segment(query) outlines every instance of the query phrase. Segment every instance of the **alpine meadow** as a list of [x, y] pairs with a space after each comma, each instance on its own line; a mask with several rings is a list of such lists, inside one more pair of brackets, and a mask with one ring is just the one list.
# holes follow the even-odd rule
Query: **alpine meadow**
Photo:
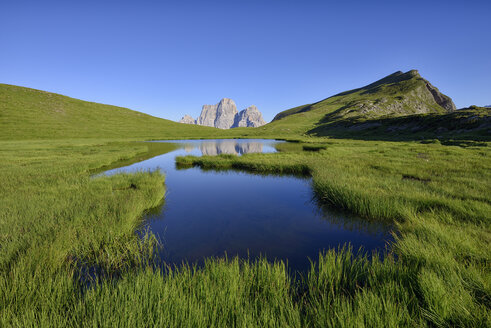
[[[417, 52], [406, 48], [427, 26], [412, 26], [411, 31], [396, 24], [408, 15], [433, 25], [426, 14], [408, 10], [418, 5], [336, 5], [345, 24], [322, 4], [212, 4], [176, 5], [148, 3], [149, 8], [130, 1], [114, 5], [61, 6], [52, 14], [36, 6], [0, 5], [20, 20], [17, 26], [0, 23], [10, 36], [0, 38], [9, 51], [0, 56], [5, 73], [0, 90], [0, 327], [491, 327], [491, 108], [478, 103], [462, 106], [464, 94], [476, 85], [471, 77], [452, 87], [438, 82], [449, 78], [422, 60], [419, 71], [406, 66], [437, 53], [443, 65], [454, 65], [438, 50], [462, 34], [439, 30], [440, 40], [423, 38]], [[58, 91], [71, 87], [100, 98], [108, 90], [114, 90], [121, 103], [143, 103], [137, 110], [72, 98], [77, 92], [59, 94], [18, 85]], [[341, 75], [336, 67], [370, 63], [374, 66], [358, 74]], [[27, 39], [27, 31], [37, 32], [28, 19], [46, 13], [37, 35]], [[19, 68], [38, 55], [47, 66]], [[442, 13], [458, 18], [459, 8], [448, 3]], [[360, 87], [342, 92], [330, 92], [348, 81]], [[199, 117], [193, 102], [216, 104], [203, 106]], [[391, 60], [400, 62], [402, 71], [393, 72]], [[166, 98], [168, 111], [157, 112], [161, 105]], [[337, 81], [333, 85], [319, 86], [321, 80]], [[460, 15], [478, 11], [470, 5]], [[448, 91], [459, 87], [463, 92], [455, 96]], [[477, 60], [468, 53], [469, 68]], [[297, 94], [306, 100], [298, 106]], [[464, 39], [458, 44], [469, 51]], [[317, 72], [325, 62], [329, 69]], [[318, 89], [325, 93], [315, 100]]]

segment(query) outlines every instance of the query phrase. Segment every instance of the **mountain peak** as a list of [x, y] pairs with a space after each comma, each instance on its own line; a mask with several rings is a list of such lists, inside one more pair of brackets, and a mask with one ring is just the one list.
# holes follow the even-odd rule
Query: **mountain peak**
[[235, 103], [232, 99], [228, 98], [222, 98], [219, 102], [219, 104], [233, 104], [235, 107]]
[[266, 124], [263, 118], [261, 113], [254, 104], [239, 112], [235, 119], [233, 127], [258, 127]]
[[179, 122], [179, 123], [192, 124], [196, 124], [196, 120], [189, 115], [185, 114], [182, 118]]
[[326, 114], [323, 121], [345, 119], [364, 119], [385, 116], [401, 116], [413, 114], [449, 112], [457, 110], [451, 98], [443, 94], [428, 81], [421, 77], [418, 71], [414, 69], [406, 72], [398, 71], [363, 87], [343, 92], [315, 103], [297, 107], [277, 114], [273, 121], [295, 114], [316, 110], [320, 108], [326, 108]]
[[266, 124], [262, 116], [257, 107], [253, 105], [239, 112], [237, 111], [237, 107], [234, 101], [229, 98], [222, 98], [217, 105], [203, 105], [200, 116], [195, 121], [190, 115], [185, 115], [179, 122], [181, 123], [194, 124], [214, 127], [222, 129], [228, 129], [238, 127], [257, 127]]
[[257, 107], [254, 105], [252, 105], [243, 110], [244, 111], [248, 112], [259, 111]]

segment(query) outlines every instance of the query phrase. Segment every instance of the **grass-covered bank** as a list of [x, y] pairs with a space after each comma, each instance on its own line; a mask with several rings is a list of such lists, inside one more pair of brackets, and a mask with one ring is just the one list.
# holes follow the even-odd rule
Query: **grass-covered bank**
[[[299, 143], [280, 145], [281, 154], [253, 154], [240, 157], [231, 156], [205, 157], [181, 157], [176, 160], [181, 166], [194, 165], [209, 169], [235, 168], [259, 172], [311, 173], [316, 194], [323, 202], [371, 220], [387, 220], [395, 222], [399, 230], [393, 250], [398, 259], [395, 265], [406, 268], [405, 285], [400, 285], [399, 274], [385, 276], [384, 283], [390, 285], [394, 283], [394, 291], [406, 293], [407, 300], [395, 301], [395, 308], [404, 309], [413, 320], [438, 326], [488, 326], [491, 319], [491, 269], [490, 233], [491, 201], [489, 194], [491, 183], [491, 165], [488, 159], [490, 152], [487, 146], [468, 147], [444, 146], [438, 143], [397, 142], [369, 142], [345, 140], [330, 140], [325, 142], [326, 149], [319, 149], [314, 152], [304, 150], [313, 148]], [[380, 295], [374, 298], [381, 302], [393, 297]], [[357, 292], [364, 293], [364, 287]]]
[[148, 145], [140, 143], [116, 142], [109, 143], [96, 140], [79, 141], [57, 141], [1, 142], [0, 189], [0, 307], [0, 327], [17, 326], [64, 325], [64, 320], [69, 320], [70, 311], [77, 303], [82, 282], [76, 278], [79, 266], [92, 267], [96, 265], [108, 273], [116, 272], [145, 260], [144, 256], [152, 251], [153, 238], [141, 240], [135, 235], [135, 230], [140, 226], [142, 213], [147, 209], [159, 204], [165, 195], [164, 178], [159, 172], [128, 175], [121, 174], [110, 177], [91, 178], [91, 173], [95, 168], [148, 152], [164, 152], [170, 150], [169, 145]]

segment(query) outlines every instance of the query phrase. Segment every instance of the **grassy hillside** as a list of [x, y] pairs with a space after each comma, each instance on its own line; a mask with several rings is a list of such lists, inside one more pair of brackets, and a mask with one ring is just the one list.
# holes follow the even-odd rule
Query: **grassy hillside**
[[199, 126], [186, 125], [148, 115], [125, 108], [84, 101], [48, 92], [12, 85], [0, 84], [0, 140], [52, 139], [69, 138], [177, 138], [212, 137], [224, 132], [217, 129]]
[[260, 134], [279, 135], [300, 135], [360, 138], [381, 138], [393, 140], [412, 138], [435, 138], [440, 136], [448, 138], [481, 136], [479, 139], [486, 139], [490, 134], [490, 110], [476, 107], [461, 111], [456, 111], [453, 103], [450, 98], [442, 94], [416, 71], [414, 70], [405, 73], [397, 72], [362, 88], [344, 92], [315, 103], [296, 107], [277, 114], [273, 121], [256, 132]]
[[422, 78], [416, 70], [412, 70], [405, 73], [399, 71], [361, 88], [343, 92], [313, 104], [309, 104], [284, 111], [275, 116], [274, 121], [292, 115], [322, 109], [326, 110], [328, 105], [343, 105], [340, 107], [336, 108], [333, 118], [341, 118], [362, 117], [371, 118], [388, 115], [397, 116], [419, 113], [438, 113], [451, 111], [455, 108], [450, 98], [442, 94], [426, 80]]

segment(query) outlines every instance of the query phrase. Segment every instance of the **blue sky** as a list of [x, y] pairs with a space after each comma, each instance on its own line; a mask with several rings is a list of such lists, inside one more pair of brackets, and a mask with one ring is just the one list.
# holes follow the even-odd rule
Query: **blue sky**
[[0, 3], [0, 82], [56, 92], [77, 98], [127, 107], [160, 117], [177, 120], [186, 113], [196, 117], [204, 104], [214, 104], [224, 97], [235, 99], [239, 110], [255, 103], [268, 121], [278, 112], [295, 106], [320, 100], [336, 93], [368, 84], [398, 70], [418, 69], [420, 74], [452, 98], [458, 107], [491, 104], [491, 1], [233, 1], [77, 1], [39, 1], [5, 0]]

